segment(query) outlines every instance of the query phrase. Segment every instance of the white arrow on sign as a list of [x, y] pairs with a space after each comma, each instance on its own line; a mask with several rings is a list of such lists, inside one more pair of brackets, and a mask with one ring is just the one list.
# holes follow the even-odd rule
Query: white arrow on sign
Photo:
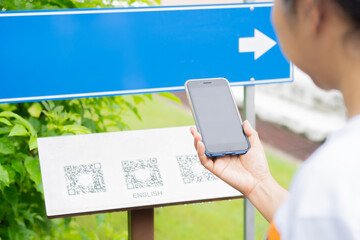
[[244, 38], [239, 38], [239, 51], [240, 53], [249, 52], [254, 52], [254, 59], [256, 60], [259, 58], [277, 44], [274, 40], [270, 38], [266, 35], [259, 31], [259, 30], [255, 29], [254, 32], [254, 37]]

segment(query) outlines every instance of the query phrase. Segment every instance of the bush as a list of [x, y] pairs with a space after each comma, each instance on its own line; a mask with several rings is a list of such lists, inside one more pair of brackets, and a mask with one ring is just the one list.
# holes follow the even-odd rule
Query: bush
[[148, 5], [159, 5], [161, 0], [104, 0], [106, 1], [100, 0], [29, 0], [0, 0], [0, 11], [21, 10], [27, 10], [50, 9], [61, 9], [84, 8], [95, 8], [102, 7], [127, 6], [136, 6], [136, 3], [142, 3]]
[[[4, 239], [38, 239], [55, 238], [62, 239], [67, 235], [72, 236], [74, 232], [78, 235], [90, 236], [94, 233], [87, 233], [79, 227], [70, 226], [71, 218], [50, 220], [46, 217], [36, 139], [40, 137], [81, 134], [125, 130], [129, 128], [121, 116], [128, 114], [134, 114], [141, 119], [136, 106], [151, 98], [151, 95], [145, 95], [136, 95], [125, 98], [120, 96], [114, 97], [77, 99], [58, 101], [46, 101], [39, 103], [4, 104], [0, 105], [0, 223], [0, 236]], [[97, 217], [100, 225], [104, 221], [105, 215]]]

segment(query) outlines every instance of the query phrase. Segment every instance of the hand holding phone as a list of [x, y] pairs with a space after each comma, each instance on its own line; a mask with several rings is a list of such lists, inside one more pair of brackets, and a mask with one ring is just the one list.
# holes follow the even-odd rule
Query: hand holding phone
[[251, 126], [248, 121], [244, 121], [244, 131], [248, 137], [250, 142], [251, 148], [246, 154], [242, 155], [225, 156], [213, 158], [208, 157], [205, 153], [205, 147], [201, 140], [201, 136], [197, 131], [195, 127], [190, 128], [194, 138], [194, 144], [201, 162], [204, 167], [230, 185], [242, 193], [248, 199], [249, 199], [265, 218], [270, 222], [273, 218], [276, 211], [288, 194], [288, 192], [277, 183], [271, 175], [263, 148], [256, 131]]
[[251, 147], [247, 153], [243, 155], [236, 155], [216, 157], [217, 158], [209, 157], [205, 154], [205, 146], [202, 141], [202, 137], [194, 126], [190, 130], [194, 138], [194, 144], [199, 158], [203, 166], [211, 172], [248, 197], [251, 192], [259, 182], [266, 181], [272, 178], [263, 148], [256, 131], [251, 126], [248, 121], [244, 121], [244, 130], [249, 139]]

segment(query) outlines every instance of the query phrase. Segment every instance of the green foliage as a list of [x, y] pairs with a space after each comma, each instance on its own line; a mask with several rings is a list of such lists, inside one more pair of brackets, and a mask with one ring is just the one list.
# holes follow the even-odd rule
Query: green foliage
[[131, 6], [135, 2], [140, 2], [145, 3], [148, 5], [159, 5], [161, 0], [123, 0], [125, 1], [109, 0], [105, 1], [99, 0], [0, 0], [0, 11], [19, 10], [27, 10], [50, 9], [61, 9], [84, 8], [96, 8], [103, 7], [101, 8], [109, 7], [113, 7], [115, 2], [122, 2], [124, 6]]
[[168, 92], [162, 92], [157, 95], [167, 98], [180, 104], [181, 104], [181, 100], [176, 96], [175, 95]]
[[[129, 129], [128, 125], [122, 120], [122, 116], [133, 115], [141, 119], [137, 106], [149, 100], [149, 95], [137, 95], [124, 97], [91, 98], [54, 101], [46, 101], [39, 103], [5, 104], [0, 105], [0, 215], [0, 239], [55, 239], [72, 238], [79, 235], [83, 239], [98, 239], [95, 232], [90, 233], [74, 223], [71, 218], [52, 220], [47, 219], [45, 211], [41, 175], [36, 142], [37, 137], [43, 137], [64, 135], [85, 134], [99, 132], [117, 131]], [[113, 229], [104, 219], [110, 217], [105, 215], [98, 215], [99, 225], [105, 228], [109, 239], [127, 239], [126, 234], [114, 233]]]

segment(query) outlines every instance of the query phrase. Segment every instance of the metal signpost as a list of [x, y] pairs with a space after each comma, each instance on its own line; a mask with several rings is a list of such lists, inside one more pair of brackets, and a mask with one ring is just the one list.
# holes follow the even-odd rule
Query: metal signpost
[[[284, 57], [280, 50], [270, 19], [272, 3], [252, 3], [248, 4], [235, 4], [192, 6], [158, 7], [114, 9], [8, 12], [0, 13], [0, 64], [1, 80], [0, 103], [5, 103], [101, 96], [183, 90], [184, 82], [189, 79], [223, 77], [227, 78], [233, 86], [240, 85], [245, 86], [245, 115], [255, 127], [254, 96], [254, 85], [271, 83], [290, 82], [293, 78], [292, 66]], [[153, 239], [153, 207], [165, 204], [144, 207], [128, 206], [119, 209], [133, 209], [129, 213], [129, 233], [131, 240]], [[245, 239], [254, 239], [254, 209], [248, 201], [245, 205]], [[100, 212], [108, 210], [94, 207], [90, 212]], [[116, 206], [107, 208], [114, 210]]]
[[[244, 89], [244, 105], [243, 110], [244, 118], [248, 120], [253, 127], [256, 128], [256, 124], [255, 103], [255, 86], [245, 86]], [[254, 240], [255, 238], [255, 209], [251, 202], [247, 199], [244, 199], [244, 239], [247, 240]]]

